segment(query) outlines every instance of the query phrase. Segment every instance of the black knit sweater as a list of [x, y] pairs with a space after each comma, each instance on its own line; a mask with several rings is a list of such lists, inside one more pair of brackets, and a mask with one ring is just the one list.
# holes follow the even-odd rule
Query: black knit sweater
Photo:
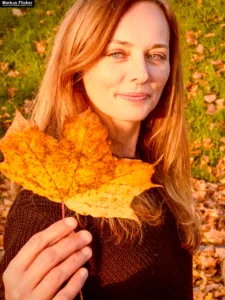
[[[145, 226], [142, 243], [136, 242], [132, 244], [130, 242], [126, 242], [116, 245], [110, 237], [110, 232], [106, 229], [103, 234], [96, 228], [91, 225], [92, 217], [88, 217], [88, 225], [84, 228], [91, 232], [93, 236], [93, 241], [91, 245], [93, 252], [93, 256], [86, 265], [89, 270], [89, 276], [82, 290], [83, 294], [84, 300], [154, 300], [158, 300], [162, 299], [169, 300], [189, 300], [193, 299], [192, 285], [192, 255], [185, 250], [181, 248], [180, 240], [177, 232], [175, 220], [164, 201], [165, 213], [164, 224], [161, 226]], [[4, 237], [4, 242], [5, 254], [0, 264], [0, 299], [4, 299], [4, 287], [2, 281], [2, 275], [10, 261], [33, 234], [45, 229], [53, 223], [61, 219], [61, 204], [52, 202], [45, 198], [36, 195], [29, 191], [24, 190], [20, 193], [10, 209], [5, 228]], [[66, 216], [73, 215], [70, 210], [66, 209]]]

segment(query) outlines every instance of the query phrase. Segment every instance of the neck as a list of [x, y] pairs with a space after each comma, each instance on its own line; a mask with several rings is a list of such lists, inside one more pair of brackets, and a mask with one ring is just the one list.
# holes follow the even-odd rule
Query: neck
[[140, 123], [134, 123], [130, 124], [130, 122], [118, 122], [117, 124], [116, 120], [113, 120], [114, 125], [115, 126], [110, 128], [110, 135], [112, 143], [111, 145], [112, 153], [117, 156], [120, 157], [134, 158], [137, 154], [136, 151], [137, 142], [140, 129]]
[[106, 115], [101, 112], [97, 112], [100, 114], [101, 118], [105, 125], [109, 128], [111, 143], [111, 149], [113, 154], [118, 157], [134, 158], [136, 155], [137, 157], [136, 148], [139, 134], [140, 130], [140, 122], [122, 121], [118, 119], [113, 118]]

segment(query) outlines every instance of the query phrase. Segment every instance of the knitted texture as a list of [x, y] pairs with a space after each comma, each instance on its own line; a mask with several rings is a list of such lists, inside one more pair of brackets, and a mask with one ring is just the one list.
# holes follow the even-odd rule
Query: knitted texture
[[[93, 256], [86, 265], [89, 271], [89, 276], [82, 290], [84, 300], [149, 300], [159, 300], [163, 299], [180, 300], [193, 300], [192, 281], [192, 255], [187, 251], [181, 248], [181, 244], [177, 232], [175, 219], [164, 202], [165, 209], [165, 221], [163, 225], [159, 226], [145, 226], [143, 236], [142, 242], [137, 241], [130, 243], [129, 241], [118, 244], [114, 243], [110, 236], [110, 232], [107, 226], [103, 233], [92, 226], [93, 217], [87, 217], [88, 222], [85, 228], [91, 232], [93, 236], [93, 241], [91, 245], [93, 252]], [[2, 282], [2, 275], [11, 260], [32, 235], [47, 228], [53, 223], [61, 219], [61, 204], [52, 202], [29, 191], [24, 190], [18, 196], [11, 208], [7, 220], [4, 235], [4, 242], [5, 254], [0, 264], [0, 300], [4, 299], [4, 286]], [[66, 208], [66, 216], [75, 214]], [[78, 295], [75, 300], [79, 299]]]

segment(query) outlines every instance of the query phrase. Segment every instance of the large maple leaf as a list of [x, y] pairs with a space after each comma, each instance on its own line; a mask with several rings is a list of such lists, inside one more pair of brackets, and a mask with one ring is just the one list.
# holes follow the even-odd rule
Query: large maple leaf
[[56, 202], [62, 202], [70, 209], [82, 215], [91, 215], [94, 217], [111, 217], [128, 218], [138, 221], [137, 217], [130, 205], [134, 197], [138, 195], [147, 189], [156, 186], [151, 181], [151, 177], [154, 172], [153, 165], [134, 159], [118, 159], [112, 155], [110, 147], [109, 132], [106, 126], [102, 122], [97, 114], [88, 108], [85, 112], [72, 118], [68, 118], [65, 122], [59, 139], [57, 140], [39, 130], [38, 126], [33, 122], [26, 120], [17, 110], [14, 120], [5, 137], [0, 140], [0, 148], [4, 155], [4, 160], [0, 165], [0, 171], [7, 177], [27, 189]]

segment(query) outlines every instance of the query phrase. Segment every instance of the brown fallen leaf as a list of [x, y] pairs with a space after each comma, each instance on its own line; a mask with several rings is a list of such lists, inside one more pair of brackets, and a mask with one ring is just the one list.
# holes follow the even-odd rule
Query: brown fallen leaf
[[218, 110], [219, 108], [219, 110], [224, 108], [224, 101], [225, 103], [224, 99], [218, 99], [215, 101], [217, 108]]
[[211, 49], [210, 47], [210, 52], [212, 53], [216, 52], [216, 47], [212, 47]]
[[40, 23], [43, 24], [47, 23], [47, 20], [46, 19], [42, 19], [41, 18]]
[[54, 11], [52, 10], [47, 10], [46, 13], [47, 17], [48, 16], [54, 15]]
[[223, 279], [225, 283], [225, 259], [224, 257], [221, 263], [221, 274], [223, 278]]
[[221, 285], [218, 285], [220, 286], [216, 289], [218, 290], [215, 290], [214, 295], [216, 299], [222, 299], [223, 300], [225, 295], [225, 287]]
[[221, 258], [221, 261], [225, 259], [225, 247], [223, 248], [218, 248], [217, 246], [216, 250], [216, 254]]
[[198, 290], [195, 290], [194, 288], [193, 293], [194, 298], [192, 299], [197, 300], [204, 300], [205, 298], [204, 299], [205, 295], [202, 291]]
[[208, 38], [216, 36], [216, 33], [208, 33], [203, 36], [206, 38]]
[[208, 114], [212, 114], [216, 112], [217, 110], [217, 108], [215, 104], [211, 103], [208, 107], [206, 113]]
[[211, 59], [210, 61], [212, 65], [214, 65], [218, 68], [222, 67], [224, 64], [222, 60], [213, 60]]
[[36, 52], [39, 54], [44, 53], [46, 49], [46, 40], [43, 40], [39, 42], [35, 41]]
[[112, 155], [108, 138], [109, 134], [107, 127], [102, 123], [98, 115], [89, 108], [83, 113], [75, 117], [66, 119], [60, 137], [57, 141], [52, 137], [47, 135], [39, 130], [38, 126], [31, 122], [24, 119], [22, 115], [17, 111], [15, 118], [5, 137], [0, 140], [0, 148], [4, 155], [5, 160], [0, 165], [0, 170], [6, 177], [30, 190], [55, 202], [63, 202], [69, 208], [83, 215], [91, 215], [94, 217], [110, 217], [128, 218], [138, 221], [138, 218], [130, 206], [133, 198], [149, 188], [156, 186], [151, 181], [151, 177], [154, 172], [153, 165], [148, 164], [136, 159], [118, 159]]
[[224, 72], [225, 72], [225, 65], [219, 69], [217, 70], [219, 71], [214, 72], [218, 75], [219, 75]]
[[191, 62], [199, 62], [205, 59], [205, 56], [204, 55], [194, 54], [193, 53], [191, 60]]
[[209, 126], [210, 131], [212, 131], [214, 129], [215, 125], [214, 123], [210, 123]]
[[10, 77], [16, 77], [20, 74], [19, 73], [17, 70], [13, 71], [15, 70], [10, 70], [7, 75]]
[[191, 45], [197, 45], [198, 43], [197, 38], [198, 40], [199, 34], [202, 32], [199, 30], [197, 31], [186, 31], [185, 36], [188, 44]]
[[217, 245], [224, 245], [225, 241], [225, 231], [223, 229], [219, 231], [213, 228], [211, 228], [208, 232], [204, 232], [204, 238], [205, 238], [207, 242]]
[[203, 73], [197, 71], [193, 73], [192, 77], [195, 79], [201, 79], [203, 77]]
[[199, 44], [196, 48], [196, 52], [202, 54], [204, 51], [204, 46], [201, 44]]
[[24, 16], [24, 14], [21, 9], [15, 8], [12, 9], [12, 14], [17, 17]]
[[220, 139], [221, 141], [222, 142], [225, 144], [225, 137], [223, 137]]
[[208, 139], [204, 139], [203, 142], [203, 147], [208, 150], [212, 148], [214, 145], [212, 142], [211, 138], [206, 138]]
[[9, 87], [8, 90], [8, 95], [12, 98], [14, 98], [16, 94], [16, 91], [17, 93], [18, 89], [14, 87]]
[[9, 63], [4, 62], [0, 62], [0, 69], [2, 72], [7, 71]]
[[205, 95], [204, 97], [204, 101], [208, 103], [212, 103], [215, 102], [215, 101], [217, 98], [215, 94], [210, 94], [212, 95]]

